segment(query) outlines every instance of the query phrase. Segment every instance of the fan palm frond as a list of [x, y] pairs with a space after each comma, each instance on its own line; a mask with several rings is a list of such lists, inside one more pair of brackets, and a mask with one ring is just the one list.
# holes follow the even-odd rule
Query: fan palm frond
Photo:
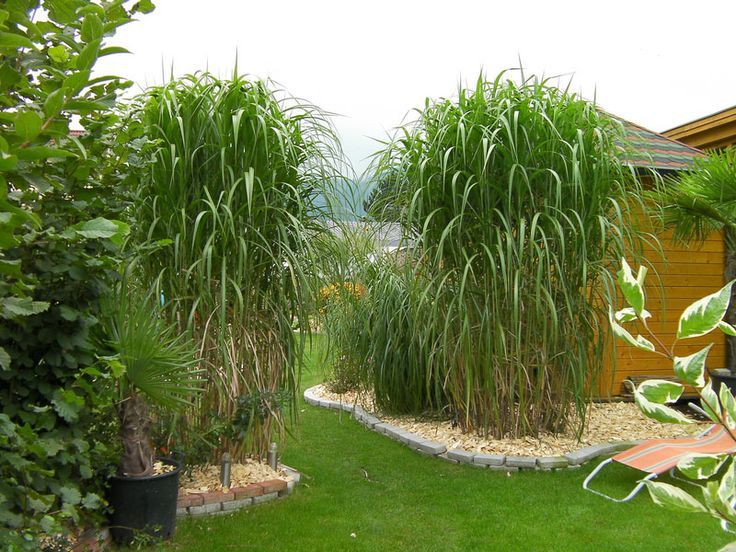
[[187, 334], [178, 332], [175, 326], [166, 324], [151, 293], [141, 298], [134, 298], [121, 291], [111, 322], [111, 337], [109, 343], [125, 370], [121, 379], [124, 395], [141, 392], [147, 396], [152, 403], [168, 408], [176, 409], [191, 404], [191, 398], [202, 389], [201, 370], [197, 368], [199, 361], [193, 341]]
[[736, 229], [736, 148], [731, 148], [697, 160], [692, 169], [679, 176], [668, 179], [660, 189], [652, 192], [651, 197], [661, 205], [665, 224], [674, 229], [674, 238], [681, 242], [701, 241], [714, 231]]

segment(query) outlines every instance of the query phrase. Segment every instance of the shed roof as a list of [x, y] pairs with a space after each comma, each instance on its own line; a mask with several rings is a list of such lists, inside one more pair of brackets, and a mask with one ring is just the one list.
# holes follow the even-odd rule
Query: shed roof
[[717, 112], [677, 126], [662, 133], [669, 138], [676, 139], [702, 149], [720, 149], [736, 144], [736, 105]]
[[648, 168], [662, 171], [685, 170], [691, 167], [695, 159], [705, 155], [701, 150], [628, 121], [618, 118], [623, 124], [630, 147], [624, 151], [622, 158], [624, 162], [638, 168]]

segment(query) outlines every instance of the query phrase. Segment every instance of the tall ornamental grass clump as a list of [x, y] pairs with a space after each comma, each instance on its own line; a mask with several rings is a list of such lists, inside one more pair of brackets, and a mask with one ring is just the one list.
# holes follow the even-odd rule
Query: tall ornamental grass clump
[[445, 403], [441, 375], [430, 372], [438, 365], [432, 362], [433, 346], [438, 337], [437, 326], [429, 323], [431, 314], [424, 309], [431, 308], [424, 295], [432, 283], [406, 265], [391, 266], [397, 259], [385, 257], [375, 271], [370, 274], [367, 287], [369, 295], [368, 300], [362, 305], [364, 312], [363, 318], [367, 321], [369, 339], [365, 358], [369, 361], [366, 365], [374, 368], [367, 373], [369, 386], [374, 390], [376, 403], [380, 409], [390, 412], [406, 412], [421, 413], [442, 407]]
[[[607, 333], [605, 306], [615, 290], [610, 270], [628, 243], [637, 248], [639, 235], [633, 214], [643, 209], [640, 186], [631, 169], [618, 161], [623, 137], [622, 126], [601, 112], [594, 104], [536, 79], [513, 82], [502, 74], [490, 83], [480, 77], [474, 89], [460, 89], [456, 98], [428, 100], [413, 124], [409, 124], [376, 156], [375, 173], [392, 175], [396, 182], [388, 205], [400, 206], [401, 220], [410, 242], [396, 277], [402, 278], [403, 300], [367, 285], [367, 297], [373, 297], [370, 351], [362, 351], [367, 380], [373, 380], [377, 401], [396, 411], [416, 412], [418, 408], [447, 409], [463, 429], [498, 436], [536, 435], [543, 430], [560, 431], [573, 420], [583, 425], [590, 388], [603, 366]], [[390, 285], [389, 277], [382, 277], [381, 285]]]
[[196, 407], [172, 423], [170, 430], [180, 447], [202, 450], [228, 447], [232, 453], [264, 453], [274, 430], [283, 430], [286, 409], [297, 393], [300, 364], [316, 290], [310, 240], [325, 231], [313, 202], [323, 182], [334, 180], [333, 168], [340, 152], [328, 119], [319, 109], [272, 90], [267, 82], [236, 76], [224, 81], [206, 73], [187, 76], [148, 90], [140, 101], [139, 118], [149, 138], [157, 141], [154, 157], [137, 190], [137, 231], [151, 251], [140, 260], [140, 275], [146, 282], [157, 282], [169, 321], [192, 332], [208, 371], [206, 388]]

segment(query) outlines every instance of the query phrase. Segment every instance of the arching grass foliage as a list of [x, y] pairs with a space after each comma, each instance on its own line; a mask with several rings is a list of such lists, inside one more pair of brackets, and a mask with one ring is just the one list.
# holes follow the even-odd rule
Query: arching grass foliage
[[323, 183], [334, 180], [334, 169], [340, 153], [327, 117], [316, 108], [273, 89], [270, 83], [238, 76], [225, 81], [208, 74], [196, 74], [148, 90], [140, 101], [139, 117], [149, 137], [157, 141], [153, 161], [139, 183], [136, 210], [139, 237], [153, 248], [140, 262], [141, 276], [146, 282], [156, 282], [169, 319], [194, 334], [207, 368], [207, 389], [195, 409], [173, 423], [170, 430], [179, 444], [192, 448], [227, 446], [232, 451], [264, 452], [273, 432], [284, 428], [284, 414], [297, 389], [302, 350], [307, 333], [294, 334], [294, 325], [306, 330], [316, 288], [311, 261], [310, 238], [324, 231], [314, 201]]
[[427, 100], [414, 122], [403, 127], [375, 158], [375, 175], [390, 174], [396, 183], [384, 201], [400, 214], [409, 248], [385, 270], [370, 263], [362, 277], [367, 289], [363, 302], [354, 306], [367, 334], [362, 340], [343, 340], [343, 346], [362, 361], [365, 379], [373, 385], [379, 405], [398, 412], [447, 411], [468, 431], [514, 436], [535, 435], [544, 430], [558, 431], [573, 420], [583, 422], [588, 394], [603, 366], [607, 333], [604, 308], [612, 289], [612, 269], [624, 250], [639, 241], [635, 212], [643, 210], [640, 186], [632, 170], [618, 161], [624, 134], [620, 124], [601, 112], [596, 105], [536, 78], [515, 82], [503, 74], [489, 82], [480, 77], [474, 89], [459, 89], [457, 97]]

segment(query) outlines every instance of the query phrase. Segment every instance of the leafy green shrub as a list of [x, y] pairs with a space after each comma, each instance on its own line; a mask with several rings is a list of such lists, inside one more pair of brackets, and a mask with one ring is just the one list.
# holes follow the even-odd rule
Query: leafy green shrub
[[374, 267], [373, 273], [367, 284], [369, 301], [365, 302], [363, 316], [368, 329], [364, 341], [367, 345], [363, 375], [365, 385], [373, 389], [376, 403], [382, 410], [399, 413], [421, 413], [428, 410], [440, 411], [448, 404], [440, 379], [433, 376], [431, 361], [432, 347], [439, 336], [429, 322], [433, 314], [431, 305], [421, 299], [431, 282], [416, 272], [411, 265], [390, 266], [397, 260], [388, 257]]
[[361, 389], [361, 365], [345, 355], [341, 355], [330, 362], [330, 371], [325, 385], [330, 392], [340, 394], [357, 391]]
[[[668, 405], [677, 402], [684, 390], [684, 384], [691, 386], [698, 392], [702, 409], [711, 421], [723, 427], [736, 444], [736, 400], [726, 384], [721, 384], [719, 389], [713, 389], [712, 379], [706, 382], [706, 362], [712, 343], [692, 354], [682, 357], [675, 353], [679, 341], [707, 335], [717, 329], [729, 336], [736, 336], [736, 328], [724, 320], [729, 306], [732, 289], [736, 280], [730, 282], [720, 290], [695, 302], [684, 310], [679, 320], [676, 338], [670, 346], [666, 346], [649, 328], [648, 319], [652, 316], [645, 308], [644, 281], [647, 271], [641, 266], [636, 277], [624, 258], [617, 279], [628, 306], [616, 312], [610, 311], [610, 323], [616, 336], [631, 346], [672, 360], [674, 373], [683, 383], [666, 380], [650, 380], [640, 383], [635, 392], [635, 401], [642, 413], [660, 422], [684, 424], [695, 422]], [[689, 454], [677, 464], [680, 473], [700, 486], [698, 499], [683, 489], [663, 482], [645, 481], [654, 503], [674, 510], [695, 513], [706, 513], [722, 521], [725, 529], [736, 533], [736, 462], [733, 454], [698, 454]], [[634, 329], [644, 333], [633, 336]]]
[[[80, 0], [13, 0], [0, 5], [0, 268], [0, 440], [0, 542], [4, 546], [37, 549], [36, 534], [60, 531], [63, 520], [76, 520], [103, 507], [102, 486], [109, 463], [109, 441], [115, 429], [102, 420], [111, 420], [110, 376], [96, 365], [100, 301], [116, 278], [119, 246], [129, 227], [114, 219], [126, 205], [117, 192], [122, 177], [112, 171], [105, 155], [110, 145], [103, 132], [117, 120], [109, 111], [119, 91], [130, 84], [113, 77], [91, 77], [91, 70], [98, 58], [121, 51], [103, 42], [136, 13], [153, 9], [148, 0], [127, 8], [123, 2], [91, 2]], [[69, 135], [71, 117], [79, 117], [86, 131], [82, 136]]]
[[[400, 255], [381, 253], [374, 250], [372, 254], [356, 255], [355, 251], [362, 251], [350, 240], [335, 245], [353, 253], [351, 259], [352, 268], [345, 284], [333, 284], [333, 288], [342, 292], [324, 309], [323, 315], [330, 342], [330, 370], [327, 387], [337, 393], [353, 390], [372, 390], [378, 407], [385, 411], [399, 413], [420, 412], [441, 408], [446, 404], [441, 387], [428, 377], [428, 355], [427, 340], [433, 339], [425, 324], [431, 313], [421, 310], [428, 306], [419, 300], [428, 282], [413, 270], [412, 266], [402, 263]], [[357, 287], [362, 291], [359, 295], [349, 292]], [[424, 339], [416, 339], [423, 334]]]

